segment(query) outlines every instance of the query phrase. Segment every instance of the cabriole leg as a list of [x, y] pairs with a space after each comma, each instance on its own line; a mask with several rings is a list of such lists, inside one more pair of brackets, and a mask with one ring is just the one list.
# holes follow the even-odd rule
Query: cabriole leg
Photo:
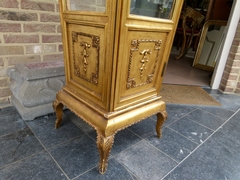
[[57, 128], [55, 129], [59, 128], [62, 121], [63, 106], [62, 102], [61, 104], [57, 99], [53, 102], [53, 107], [56, 114], [55, 128]]
[[99, 170], [100, 173], [103, 174], [106, 172], [108, 164], [108, 159], [110, 152], [111, 149], [114, 141], [114, 135], [112, 135], [108, 137], [104, 137], [101, 133], [97, 132], [98, 133], [97, 138], [97, 146], [99, 150], [100, 155]]
[[167, 112], [165, 111], [163, 111], [157, 114], [157, 122], [156, 127], [157, 137], [160, 138], [161, 138], [162, 134], [162, 133], [161, 129], [163, 124], [167, 118]]

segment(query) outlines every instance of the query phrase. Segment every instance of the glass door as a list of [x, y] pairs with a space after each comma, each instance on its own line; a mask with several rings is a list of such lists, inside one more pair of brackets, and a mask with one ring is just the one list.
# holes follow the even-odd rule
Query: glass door
[[90, 0], [67, 0], [67, 10], [76, 11], [83, 11], [100, 12], [105, 12], [106, 10], [106, 0], [98, 0], [94, 1]]
[[174, 3], [174, 0], [131, 0], [131, 5], [130, 14], [132, 14], [144, 16], [159, 18], [167, 19], [171, 19], [172, 17], [172, 11]]

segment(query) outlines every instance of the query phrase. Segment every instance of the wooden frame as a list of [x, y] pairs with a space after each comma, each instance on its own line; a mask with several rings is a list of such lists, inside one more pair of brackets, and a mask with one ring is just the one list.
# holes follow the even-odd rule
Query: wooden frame
[[194, 67], [210, 71], [213, 71], [214, 67], [207, 66], [203, 64], [200, 64], [199, 61], [201, 55], [205, 40], [209, 27], [209, 26], [214, 25], [222, 26], [226, 26], [227, 22], [226, 21], [216, 20], [210, 20], [206, 22], [205, 23], [204, 25], [201, 33], [200, 38], [197, 49], [194, 59], [193, 63], [193, 67]]

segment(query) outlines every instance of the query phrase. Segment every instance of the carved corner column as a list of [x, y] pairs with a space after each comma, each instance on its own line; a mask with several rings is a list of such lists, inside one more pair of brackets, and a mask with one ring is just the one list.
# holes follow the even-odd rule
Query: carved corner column
[[97, 132], [97, 146], [100, 154], [99, 171], [102, 175], [103, 174], [106, 172], [108, 165], [108, 158], [114, 141], [114, 137], [115, 135], [113, 134], [108, 137], [106, 137], [103, 135], [98, 131]]
[[164, 111], [157, 113], [157, 120], [156, 127], [157, 137], [160, 138], [161, 138], [162, 134], [162, 133], [161, 129], [163, 124], [167, 118], [168, 116], [166, 109], [165, 111]]

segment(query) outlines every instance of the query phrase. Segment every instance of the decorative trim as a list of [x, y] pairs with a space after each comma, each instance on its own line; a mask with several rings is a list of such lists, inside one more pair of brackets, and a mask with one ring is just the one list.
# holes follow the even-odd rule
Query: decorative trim
[[[72, 51], [73, 55], [74, 71], [74, 75], [79, 77], [93, 84], [98, 85], [99, 69], [99, 64], [100, 44], [100, 37], [85, 33], [72, 31]], [[89, 55], [87, 49], [87, 48], [91, 48], [91, 47], [96, 49], [97, 54], [96, 61], [96, 65], [95, 72], [92, 72], [90, 78], [87, 78], [86, 76], [88, 64], [92, 62], [89, 62], [88, 59]], [[79, 43], [80, 44], [78, 45], [83, 47], [83, 51], [81, 53], [83, 57], [82, 62], [83, 60], [83, 64], [84, 74], [81, 74], [80, 69], [76, 64], [75, 54], [74, 45], [75, 43]], [[92, 45], [87, 43], [88, 42], [79, 42], [78, 39], [79, 36], [84, 36], [92, 39]]]
[[[162, 42], [162, 40], [143, 39], [135, 40], [135, 39], [131, 41], [131, 47], [129, 59], [128, 70], [127, 84], [126, 87], [128, 89], [138, 87], [152, 82], [155, 72], [156, 68], [159, 58], [159, 54]], [[140, 72], [140, 80], [143, 76], [143, 71], [147, 69], [147, 64], [149, 61], [149, 57], [148, 59], [147, 55], [152, 53], [152, 51], [157, 51], [157, 55], [156, 55], [154, 67], [152, 71], [148, 76], [147, 74], [147, 78], [146, 82], [140, 83], [142, 84], [137, 84], [134, 77], [130, 77], [131, 73], [131, 69], [133, 58], [133, 53], [138, 52], [141, 57], [140, 61], [138, 62], [142, 63], [142, 66], [139, 68]], [[139, 47], [140, 43], [154, 43], [155, 45], [153, 50], [147, 49], [141, 50], [140, 52]]]

